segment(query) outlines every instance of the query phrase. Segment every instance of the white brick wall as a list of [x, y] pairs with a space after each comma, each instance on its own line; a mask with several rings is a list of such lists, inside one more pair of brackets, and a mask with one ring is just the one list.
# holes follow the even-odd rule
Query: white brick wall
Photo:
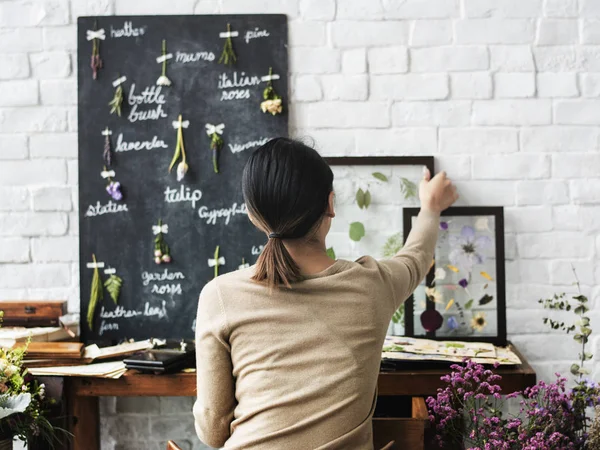
[[[290, 128], [293, 135], [313, 137], [324, 155], [393, 154], [436, 155], [439, 165], [457, 182], [462, 204], [506, 206], [509, 333], [544, 376], [555, 370], [567, 370], [575, 351], [569, 340], [555, 334], [545, 335], [537, 298], [571, 287], [570, 264], [576, 266], [586, 293], [595, 298], [594, 307], [600, 308], [600, 289], [592, 287], [600, 280], [600, 195], [600, 2], [594, 0], [175, 0], [168, 2], [157, 0], [0, 0], [0, 271], [0, 298], [67, 298], [72, 309], [78, 308], [76, 185], [77, 181], [76, 86], [73, 61], [76, 47], [75, 24], [76, 16], [101, 14], [286, 13], [290, 19]], [[187, 416], [161, 417], [189, 407], [188, 400], [108, 400], [103, 402], [103, 448], [149, 448], [179, 432], [185, 447], [199, 449]], [[592, 344], [600, 362], [600, 338]], [[143, 428], [153, 434], [130, 431]]]

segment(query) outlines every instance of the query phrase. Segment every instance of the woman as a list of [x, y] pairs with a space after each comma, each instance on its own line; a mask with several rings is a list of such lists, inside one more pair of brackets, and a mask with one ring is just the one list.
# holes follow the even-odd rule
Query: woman
[[208, 445], [230, 449], [373, 449], [371, 421], [376, 399], [376, 389], [383, 342], [392, 315], [423, 279], [432, 261], [439, 223], [439, 214], [457, 199], [456, 189], [442, 172], [431, 179], [426, 171], [419, 189], [421, 212], [404, 248], [393, 258], [381, 262], [367, 256], [355, 261], [333, 260], [327, 256], [325, 240], [335, 214], [332, 170], [314, 149], [288, 139], [278, 138], [267, 143], [252, 154], [244, 170], [242, 186], [250, 220], [269, 237], [255, 266], [223, 275], [207, 284], [200, 295], [196, 328], [198, 395], [194, 408], [196, 429], [200, 439]]

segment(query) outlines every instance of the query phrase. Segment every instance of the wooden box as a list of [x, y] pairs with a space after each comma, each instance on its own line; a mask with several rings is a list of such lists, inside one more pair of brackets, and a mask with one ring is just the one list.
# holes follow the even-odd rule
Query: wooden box
[[420, 397], [409, 397], [379, 396], [377, 405], [372, 422], [374, 446], [375, 450], [380, 450], [392, 441], [395, 442], [388, 449], [409, 450], [424, 450], [424, 442], [425, 430], [429, 425], [428, 414], [424, 399]]
[[0, 309], [4, 314], [2, 321], [2, 325], [9, 326], [39, 327], [54, 327], [59, 326], [59, 318], [67, 313], [67, 301], [63, 300], [39, 301], [21, 300], [23, 301], [0, 301]]

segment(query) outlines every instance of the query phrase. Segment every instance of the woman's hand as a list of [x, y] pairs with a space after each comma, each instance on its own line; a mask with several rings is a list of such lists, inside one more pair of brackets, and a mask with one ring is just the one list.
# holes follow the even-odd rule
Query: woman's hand
[[458, 198], [457, 189], [446, 175], [445, 171], [440, 172], [432, 178], [429, 170], [424, 168], [424, 177], [419, 186], [419, 196], [421, 203], [421, 209], [439, 213], [451, 206]]

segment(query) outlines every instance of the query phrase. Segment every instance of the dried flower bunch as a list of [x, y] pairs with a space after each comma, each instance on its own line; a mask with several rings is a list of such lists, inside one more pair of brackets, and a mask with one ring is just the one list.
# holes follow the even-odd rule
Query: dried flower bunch
[[223, 51], [218, 61], [219, 64], [232, 65], [237, 61], [237, 58], [233, 48], [232, 38], [232, 33], [230, 24], [228, 22], [227, 27], [227, 31], [226, 35], [227, 35], [224, 46]]
[[91, 39], [92, 43], [92, 50], [91, 61], [90, 66], [92, 70], [92, 76], [95, 81], [97, 79], [99, 70], [103, 67], [103, 63], [100, 56], [100, 39], [104, 39], [105, 34], [103, 29], [98, 30], [97, 23], [96, 21], [94, 24], [94, 30], [90, 33], [88, 31], [88, 39]]
[[225, 124], [213, 125], [209, 123], [206, 125], [206, 129], [207, 135], [211, 138], [210, 147], [212, 155], [213, 169], [215, 173], [219, 173], [219, 168], [218, 161], [219, 153], [224, 143], [223, 139], [219, 136], [223, 134]]
[[123, 93], [123, 89], [122, 84], [124, 80], [123, 77], [119, 77], [112, 85], [116, 88], [114, 93], [113, 98], [109, 103], [110, 108], [110, 114], [116, 113], [120, 118], [122, 113]]
[[112, 165], [112, 151], [111, 146], [110, 135], [113, 133], [107, 128], [105, 128], [105, 129], [102, 133], [105, 139], [104, 138], [103, 158], [106, 166], [109, 167]]
[[170, 248], [166, 243], [164, 239], [164, 234], [168, 234], [168, 225], [162, 223], [162, 219], [159, 218], [158, 225], [152, 225], [153, 234], [156, 236], [154, 240], [154, 260], [157, 265], [170, 263], [172, 260], [170, 254]]
[[166, 44], [166, 40], [162, 40], [162, 55], [159, 59], [161, 60], [162, 65], [162, 69], [161, 76], [157, 80], [156, 84], [160, 86], [171, 86], [171, 82], [167, 76], [166, 77], [167, 59]]
[[173, 123], [173, 127], [177, 129], [177, 138], [176, 145], [173, 157], [168, 169], [170, 173], [171, 171], [177, 161], [181, 158], [181, 162], [177, 165], [177, 180], [182, 181], [188, 171], [189, 167], [187, 161], [183, 137], [183, 128], [187, 128], [189, 125], [189, 121], [183, 121], [182, 116], [183, 115], [179, 115], [178, 120]]
[[121, 186], [120, 182], [113, 180], [112, 176], [114, 176], [114, 171], [108, 171], [105, 165], [101, 174], [103, 177], [107, 179], [108, 183], [106, 187], [106, 191], [114, 201], [119, 201], [123, 199], [123, 195], [121, 191]]
[[269, 72], [267, 87], [263, 91], [263, 101], [260, 106], [263, 113], [269, 113], [273, 115], [281, 114], [283, 110], [282, 98], [275, 90], [272, 83], [273, 71], [271, 66]]

